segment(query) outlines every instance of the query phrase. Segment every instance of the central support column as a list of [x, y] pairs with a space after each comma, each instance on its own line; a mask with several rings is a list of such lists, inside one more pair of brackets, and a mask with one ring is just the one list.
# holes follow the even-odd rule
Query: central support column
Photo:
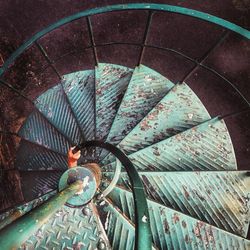
[[77, 193], [82, 191], [85, 187], [83, 182], [79, 180], [68, 185], [65, 189], [61, 191], [41, 205], [31, 211], [18, 219], [4, 228], [0, 232], [0, 249], [3, 250], [17, 249], [32, 235], [44, 224], [65, 204], [69, 199]]

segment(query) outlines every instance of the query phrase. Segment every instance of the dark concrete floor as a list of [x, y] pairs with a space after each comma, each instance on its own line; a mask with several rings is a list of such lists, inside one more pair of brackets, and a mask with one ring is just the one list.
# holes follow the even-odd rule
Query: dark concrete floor
[[[195, 91], [207, 108], [212, 116], [223, 115], [243, 110], [248, 107], [246, 103], [229, 83], [233, 83], [250, 103], [250, 41], [232, 32], [228, 32], [219, 26], [189, 17], [171, 13], [158, 12], [153, 14], [146, 42], [148, 46], [144, 51], [142, 63], [158, 71], [176, 83], [184, 80]], [[151, 1], [118, 1], [104, 0], [95, 1], [45, 0], [27, 1], [15, 0], [0, 1], [0, 65], [27, 39], [46, 26], [64, 17], [86, 9], [111, 4], [134, 2], [153, 2]], [[109, 45], [97, 47], [97, 54], [99, 62], [110, 62], [133, 67], [137, 65], [141, 47], [137, 45], [143, 42], [145, 28], [148, 16], [148, 11], [126, 11], [97, 15], [90, 18], [93, 30], [93, 37], [96, 44], [119, 42], [133, 43], [135, 45]], [[92, 43], [88, 31], [86, 18], [82, 18], [51, 32], [38, 41], [45, 50], [53, 65], [62, 75], [76, 70], [94, 68], [95, 60], [92, 49], [87, 47]], [[4, 79], [24, 95], [33, 100], [35, 98], [48, 88], [56, 84], [59, 80], [58, 76], [41, 52], [36, 46], [31, 46], [4, 75]], [[218, 16], [250, 30], [250, 0], [200, 1], [176, 1], [153, 1], [157, 3], [164, 3], [196, 9]], [[0, 86], [0, 103], [1, 107], [0, 128], [8, 131], [17, 132], [24, 119], [32, 110], [30, 103], [5, 87]], [[243, 114], [225, 119], [235, 148], [239, 169], [250, 169], [250, 113]], [[14, 155], [19, 142], [16, 137], [2, 136], [1, 157], [2, 168], [13, 168]], [[151, 46], [164, 47], [168, 50], [154, 48]], [[207, 70], [208, 66], [213, 70]], [[197, 66], [197, 62], [201, 64]]]

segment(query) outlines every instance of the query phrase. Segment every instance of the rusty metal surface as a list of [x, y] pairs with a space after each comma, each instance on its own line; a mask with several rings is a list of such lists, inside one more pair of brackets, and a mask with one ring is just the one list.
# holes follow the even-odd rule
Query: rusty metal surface
[[118, 65], [102, 63], [99, 63], [95, 70], [96, 84], [96, 91], [95, 89], [96, 96], [96, 140], [105, 140], [109, 132], [114, 119], [116, 115], [123, 97], [125, 91], [129, 83], [133, 71], [126, 67]]
[[164, 77], [158, 73], [142, 64], [134, 69], [134, 71], [128, 87], [126, 91], [123, 99], [116, 116], [107, 139], [107, 142], [114, 144], [118, 144], [131, 130], [137, 123], [141, 121], [146, 114], [162, 99], [174, 84]]
[[[178, 84], [171, 89], [162, 99], [141, 121], [118, 145], [119, 148], [123, 150], [126, 154], [130, 154], [141, 149], [177, 134], [202, 123], [211, 118], [207, 111], [195, 93], [184, 83]], [[113, 160], [111, 156], [110, 156], [103, 161], [104, 164]]]
[[[98, 223], [93, 215], [93, 211], [89, 205], [81, 209], [72, 208], [65, 206], [58, 210], [56, 214], [45, 224], [31, 237], [18, 249], [26, 250], [43, 249], [53, 250], [62, 249], [89, 249], [87, 250], [97, 249], [99, 243], [103, 241], [103, 237], [97, 225]], [[88, 210], [88, 213], [84, 212]]]
[[68, 141], [42, 116], [38, 111], [34, 111], [34, 112], [30, 114], [21, 128], [18, 133], [20, 137], [45, 147], [66, 155], [68, 150], [70, 146]]
[[[148, 198], [166, 206], [203, 221], [232, 233], [237, 234], [245, 238], [248, 232], [250, 216], [250, 172], [244, 171], [203, 172], [139, 172], [143, 182]], [[127, 175], [123, 172], [120, 179], [119, 184], [125, 188], [131, 190]], [[112, 179], [112, 174], [104, 173], [107, 179]]]
[[157, 142], [175, 135], [210, 119], [210, 117], [206, 109], [192, 90], [184, 83], [175, 85], [170, 91], [130, 133], [119, 143], [119, 147], [126, 153], [131, 153]]
[[[224, 122], [218, 118], [214, 118], [210, 120], [190, 129], [169, 138], [161, 141], [129, 155], [130, 159], [137, 168], [137, 170], [160, 171], [173, 171], [214, 170], [212, 171], [221, 170], [233, 170], [237, 169], [237, 165], [233, 148], [228, 131]], [[112, 169], [113, 163], [104, 166], [104, 170]]]
[[[237, 249], [246, 250], [250, 249], [250, 241], [210, 225], [204, 222], [183, 214], [151, 200], [148, 200], [148, 203], [150, 215], [150, 221], [154, 244], [160, 249], [226, 249]], [[109, 196], [114, 204], [116, 206], [132, 221], [134, 221], [133, 200], [132, 193], [121, 188], [116, 187]]]
[[70, 104], [75, 116], [77, 119], [85, 140], [90, 140], [94, 139], [95, 135], [95, 106], [94, 108], [95, 96], [94, 92], [95, 90], [95, 81], [94, 70], [88, 70], [76, 72], [69, 74], [63, 76], [63, 84], [66, 95], [67, 94]]
[[67, 157], [61, 154], [57, 153], [45, 148], [27, 141], [21, 140], [19, 148], [17, 152], [15, 163], [15, 168], [19, 169], [20, 170], [66, 170], [68, 167]]
[[77, 144], [83, 140], [80, 130], [73, 114], [70, 106], [66, 98], [63, 88], [61, 84], [60, 84], [48, 90], [36, 99], [35, 104], [38, 109], [63, 135], [71, 141]]

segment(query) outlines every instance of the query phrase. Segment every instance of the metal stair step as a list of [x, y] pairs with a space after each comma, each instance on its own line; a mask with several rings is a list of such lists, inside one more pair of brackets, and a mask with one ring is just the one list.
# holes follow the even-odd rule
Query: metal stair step
[[[183, 83], [181, 84], [176, 84], [162, 99], [135, 127], [118, 145], [119, 148], [123, 150], [126, 154], [130, 154], [160, 141], [198, 125], [210, 119], [211, 118], [206, 109], [195, 93], [190, 88], [187, 84]], [[113, 157], [110, 155], [103, 160], [103, 164], [114, 161]]]
[[48, 90], [37, 98], [35, 102], [35, 105], [42, 114], [62, 133], [70, 142], [78, 144], [78, 143], [82, 142], [83, 138], [82, 138], [80, 130], [77, 123], [70, 106], [67, 100], [66, 95], [61, 84], [60, 84]]
[[[150, 216], [150, 223], [153, 236], [153, 241], [156, 246], [161, 249], [242, 249], [247, 250], [250, 246], [250, 241], [203, 222], [174, 210], [148, 199], [148, 204]], [[117, 187], [110, 193], [109, 197], [112, 201], [130, 220], [134, 221], [134, 210], [132, 193], [122, 188]]]
[[38, 111], [33, 111], [28, 117], [19, 131], [18, 134], [20, 137], [50, 149], [59, 153], [64, 154], [66, 155], [68, 150], [70, 147], [70, 145], [66, 138], [55, 129]]
[[[121, 250], [132, 250], [134, 249], [135, 241], [135, 226], [133, 222], [120, 211], [117, 208], [112, 202], [111, 200], [104, 198], [97, 206], [98, 209], [101, 216], [100, 217], [104, 226], [104, 228], [107, 234], [109, 240], [112, 247], [112, 249]], [[155, 250], [157, 249], [154, 245], [151, 249]]]
[[24, 140], [21, 140], [16, 156], [15, 164], [15, 168], [19, 169], [20, 170], [65, 170], [68, 168], [67, 157], [64, 155], [58, 153], [46, 148]]
[[[208, 170], [212, 171], [223, 170], [233, 170], [237, 169], [237, 165], [232, 143], [224, 121], [218, 118], [214, 118], [210, 120], [190, 129], [154, 144], [151, 145], [128, 156], [138, 170], [151, 171], [204, 171]], [[113, 168], [115, 163], [110, 163], [102, 168], [108, 171], [108, 170]]]
[[95, 70], [96, 87], [95, 91], [96, 97], [96, 140], [105, 140], [109, 132], [114, 119], [116, 115], [124, 94], [126, 90], [132, 75], [133, 70], [129, 69], [129, 68], [118, 65], [102, 63], [99, 63]]
[[[99, 242], [101, 238], [95, 217], [91, 209], [90, 205], [86, 205], [83, 209], [64, 206], [57, 211], [58, 212], [32, 236], [24, 243], [27, 249], [91, 249], [97, 249]], [[83, 213], [84, 208], [89, 210], [89, 214], [87, 215]], [[22, 250], [22, 247], [18, 248]]]
[[80, 71], [64, 75], [63, 80], [63, 85], [65, 92], [67, 96], [73, 112], [77, 120], [83, 134], [85, 140], [93, 140], [95, 137], [95, 81], [94, 70], [86, 70], [84, 71]]
[[[246, 238], [248, 232], [250, 216], [250, 200], [247, 198], [250, 191], [250, 171], [231, 171], [207, 172], [138, 172], [141, 178], [148, 198], [168, 207], [210, 224], [227, 231], [241, 236]], [[131, 190], [128, 175], [124, 172], [122, 172], [118, 184], [122, 187]], [[113, 173], [105, 173], [105, 177], [111, 181]]]
[[59, 180], [64, 171], [50, 171], [46, 170], [48, 171], [20, 171], [21, 185], [23, 193], [24, 199], [27, 202], [46, 194], [52, 191], [57, 190], [58, 186]]
[[106, 141], [116, 145], [119, 143], [147, 114], [166, 94], [166, 93], [175, 85], [166, 78], [155, 71], [143, 65], [141, 65], [135, 68], [131, 79], [122, 101], [111, 128], [110, 132]]

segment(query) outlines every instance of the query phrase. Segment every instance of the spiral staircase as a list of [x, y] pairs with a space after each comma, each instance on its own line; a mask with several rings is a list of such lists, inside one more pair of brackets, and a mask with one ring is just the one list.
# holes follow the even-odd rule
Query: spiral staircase
[[[211, 116], [202, 102], [186, 81], [175, 83], [153, 68], [140, 63], [134, 68], [107, 62], [98, 62], [94, 68], [72, 72], [60, 76], [60, 82], [46, 90], [33, 101], [34, 108], [18, 128], [18, 132], [8, 134], [19, 138], [14, 166], [20, 176], [20, 187], [15, 187], [14, 191], [20, 189], [24, 202], [15, 206], [7, 205], [0, 215], [0, 249], [12, 249], [10, 242], [19, 237], [23, 239], [22, 244], [14, 247], [18, 249], [122, 249], [187, 249], [250, 249], [250, 242], [247, 238], [250, 217], [249, 209], [250, 179], [248, 170], [237, 170], [237, 163], [234, 149], [226, 123], [223, 116]], [[90, 181], [84, 186], [82, 194], [74, 192], [63, 203], [62, 198], [70, 187], [69, 179], [71, 174], [79, 169]], [[77, 168], [68, 168], [68, 152], [73, 145], [82, 151]], [[10, 67], [13, 60], [24, 51], [18, 50], [2, 69], [2, 73]], [[1, 78], [1, 83], [23, 98], [27, 98]], [[110, 150], [113, 146], [123, 159]], [[93, 163], [98, 167], [98, 175], [93, 169]], [[1, 130], [7, 141], [8, 133]], [[43, 53], [43, 48], [37, 42], [37, 45]], [[38, 213], [46, 215], [38, 218]], [[83, 16], [91, 15], [88, 11]], [[148, 239], [152, 245], [148, 245]], [[140, 178], [136, 179], [137, 173]]]

